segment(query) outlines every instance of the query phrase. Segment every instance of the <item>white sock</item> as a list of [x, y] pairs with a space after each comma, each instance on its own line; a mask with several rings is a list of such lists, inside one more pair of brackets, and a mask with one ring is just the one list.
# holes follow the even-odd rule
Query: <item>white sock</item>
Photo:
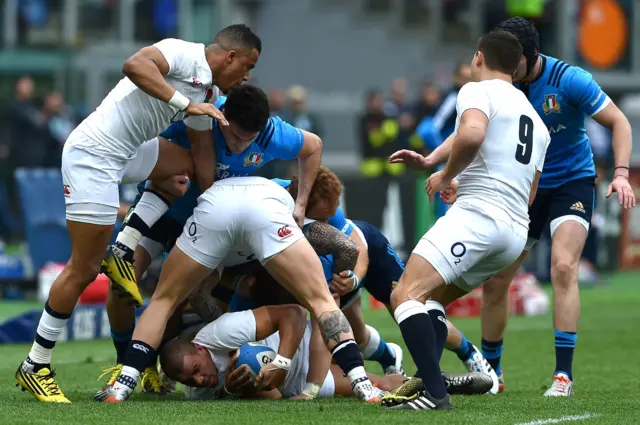
[[53, 344], [50, 349], [45, 347], [38, 342], [39, 339], [44, 343], [48, 342], [55, 344], [56, 341], [66, 325], [68, 319], [64, 319], [56, 318], [51, 315], [45, 310], [42, 315], [38, 324], [36, 340], [35, 340], [29, 353], [29, 358], [35, 363], [48, 365], [51, 361], [51, 357], [53, 349]]
[[380, 342], [381, 338], [379, 332], [374, 328], [368, 325], [365, 326], [369, 331], [369, 340], [367, 344], [362, 351], [363, 359], [368, 360], [375, 354], [378, 349]]
[[128, 366], [123, 366], [121, 371], [121, 375], [127, 376], [135, 380], [136, 381], [138, 380], [141, 374], [136, 368]]
[[[352, 384], [353, 386], [354, 381], [364, 381], [368, 380], [368, 377], [366, 372], [363, 366], [359, 366], [354, 368], [347, 374], [347, 376], [349, 380]], [[362, 379], [362, 378], [366, 378], [367, 379]]]
[[136, 205], [133, 212], [150, 228], [168, 211], [169, 207], [165, 201], [152, 192], [145, 191]]

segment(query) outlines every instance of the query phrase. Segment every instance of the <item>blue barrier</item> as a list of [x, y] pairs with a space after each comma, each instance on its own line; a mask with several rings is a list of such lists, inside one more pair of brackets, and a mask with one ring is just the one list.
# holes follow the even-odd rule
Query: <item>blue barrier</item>
[[[77, 341], [110, 338], [110, 327], [106, 309], [104, 305], [97, 305], [93, 306], [78, 306], [75, 310], [57, 342], [68, 341]], [[43, 310], [39, 309], [26, 312], [7, 320], [0, 324], [0, 344], [15, 343], [29, 343], [33, 341], [42, 311]], [[146, 306], [136, 309], [136, 319], [140, 316], [145, 307]]]

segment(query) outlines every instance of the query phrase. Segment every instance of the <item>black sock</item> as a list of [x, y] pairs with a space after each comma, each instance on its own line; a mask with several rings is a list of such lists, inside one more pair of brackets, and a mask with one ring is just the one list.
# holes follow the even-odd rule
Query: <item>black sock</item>
[[446, 322], [446, 314], [442, 305], [437, 302], [429, 300], [425, 304], [433, 326], [436, 340], [436, 353], [438, 357], [438, 362], [440, 361], [448, 334], [448, 328]]
[[433, 323], [424, 304], [418, 301], [412, 300], [403, 303], [394, 310], [394, 316], [399, 325], [404, 340], [418, 370], [418, 375], [422, 380], [430, 395], [437, 399], [444, 398], [447, 394], [439, 365], [440, 356], [436, 347], [437, 341]]
[[154, 348], [142, 341], [136, 340], [132, 340], [129, 344], [126, 354], [124, 365], [132, 367], [142, 373], [147, 366], [156, 356], [156, 351]]
[[364, 362], [358, 345], [353, 338], [339, 342], [331, 351], [332, 355], [336, 362], [341, 368], [346, 375], [357, 367], [364, 367]]
[[116, 364], [124, 364], [125, 359], [127, 350], [132, 337], [135, 325], [133, 325], [129, 330], [121, 332], [119, 331], [111, 330], [112, 341], [113, 341], [117, 356]]
[[567, 375], [570, 380], [573, 380], [572, 373], [572, 366], [573, 356], [577, 339], [577, 333], [573, 332], [564, 332], [556, 329], [554, 332], [555, 336], [556, 367], [554, 375], [561, 373]]
[[496, 373], [496, 374], [500, 375], [501, 371], [501, 358], [503, 347], [503, 340], [495, 341], [489, 341], [482, 338], [481, 345], [482, 353]]

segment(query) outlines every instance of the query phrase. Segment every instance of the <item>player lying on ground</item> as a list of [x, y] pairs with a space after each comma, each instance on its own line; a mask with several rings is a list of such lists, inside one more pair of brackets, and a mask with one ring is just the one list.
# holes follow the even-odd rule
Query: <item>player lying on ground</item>
[[107, 402], [125, 401], [134, 390], [137, 380], [160, 344], [166, 324], [173, 312], [197, 286], [216, 269], [246, 262], [248, 256], [255, 256], [282, 285], [299, 300], [318, 322], [325, 344], [352, 384], [354, 392], [364, 401], [377, 401], [380, 392], [372, 386], [365, 373], [362, 358], [348, 322], [335, 303], [326, 285], [320, 261], [292, 216], [295, 203], [287, 191], [272, 181], [257, 177], [228, 178], [217, 182], [198, 198], [198, 205], [166, 260], [156, 289], [149, 305], [139, 319], [125, 358], [125, 364], [116, 382], [102, 397]]
[[529, 210], [530, 221], [527, 244], [520, 257], [508, 268], [485, 283], [483, 288], [482, 331], [482, 348], [485, 356], [500, 375], [502, 386], [504, 381], [500, 364], [504, 333], [509, 313], [508, 300], [508, 288], [530, 249], [540, 237], [548, 223], [552, 237], [551, 256], [551, 275], [554, 305], [554, 327], [556, 362], [551, 387], [545, 392], [545, 396], [573, 396], [573, 355], [577, 339], [577, 329], [580, 307], [579, 288], [577, 279], [579, 260], [587, 238], [595, 201], [595, 184], [596, 172], [590, 143], [585, 131], [585, 116], [592, 116], [594, 120], [611, 131], [614, 157], [614, 176], [607, 192], [607, 198], [617, 191], [619, 204], [626, 209], [635, 207], [635, 196], [628, 180], [632, 140], [631, 126], [625, 116], [601, 89], [588, 72], [552, 57], [539, 54], [538, 33], [532, 23], [516, 16], [497, 26], [516, 35], [523, 47], [523, 57], [515, 79], [551, 133], [551, 143], [548, 150], [536, 198]]
[[[186, 399], [208, 400], [233, 395], [241, 397], [278, 399], [299, 396], [305, 389], [310, 356], [311, 322], [306, 320], [307, 311], [298, 305], [263, 306], [257, 309], [225, 314], [199, 331], [192, 341], [179, 338], [168, 342], [162, 350], [160, 356], [161, 365], [167, 376], [184, 384]], [[278, 360], [263, 367], [263, 371], [276, 369], [270, 373], [261, 373], [254, 382], [246, 365], [235, 368], [237, 349], [242, 345], [251, 342], [260, 342], [291, 359], [290, 365], [284, 368], [278, 365]], [[324, 378], [317, 397], [324, 398], [336, 395], [353, 396], [351, 384], [340, 368], [334, 365]], [[369, 378], [384, 392], [402, 385], [404, 378], [399, 375], [391, 375], [383, 377], [368, 374]]]
[[[213, 182], [213, 173], [209, 176], [202, 174], [202, 163], [211, 164], [213, 152], [199, 150], [194, 147], [211, 141], [211, 117], [217, 118], [227, 125], [220, 111], [207, 102], [217, 95], [216, 85], [224, 92], [245, 81], [258, 59], [261, 48], [261, 40], [244, 25], [233, 25], [220, 31], [210, 46], [173, 39], [167, 39], [144, 48], [126, 61], [123, 68], [125, 76], [107, 96], [98, 108], [71, 133], [64, 146], [62, 157], [62, 167], [67, 225], [72, 245], [71, 258], [53, 285], [37, 330], [33, 346], [27, 358], [19, 367], [15, 375], [18, 385], [35, 396], [39, 401], [69, 403], [54, 377], [50, 364], [52, 351], [83, 290], [98, 275], [115, 223], [119, 205], [118, 185], [122, 182], [137, 182], [149, 178], [163, 180], [175, 175], [195, 173], [197, 180], [209, 185]], [[154, 138], [174, 120], [183, 119], [187, 113], [189, 117], [185, 122], [190, 132], [195, 168], [190, 154], [186, 158], [180, 153], [143, 143]], [[133, 276], [134, 272], [130, 262], [119, 261], [121, 274]], [[123, 291], [138, 294], [136, 286], [125, 285]]]
[[[245, 84], [232, 91], [227, 98], [219, 97], [215, 105], [221, 108], [228, 126], [221, 126], [219, 121], [214, 122], [210, 149], [215, 150], [215, 157], [210, 165], [213, 173], [215, 163], [215, 180], [249, 175], [272, 160], [282, 159], [287, 160], [298, 158], [301, 178], [301, 196], [295, 210], [306, 205], [308, 195], [320, 165], [322, 142], [315, 134], [296, 128], [276, 117], [270, 117], [269, 106], [266, 94], [257, 87]], [[192, 185], [183, 198], [175, 198], [150, 181], [144, 189], [115, 245], [113, 251], [131, 261], [139, 242], [155, 252], [163, 248], [156, 242], [164, 243], [168, 237], [176, 238], [175, 229], [167, 226], [166, 216], [180, 223], [177, 234], [181, 231], [182, 226], [197, 204], [197, 197], [202, 193], [198, 185]], [[109, 255], [106, 260], [106, 272], [117, 288], [124, 286], [136, 286], [132, 278], [119, 272], [119, 257]], [[187, 129], [184, 123], [175, 123], [160, 135], [187, 150], [191, 148]], [[142, 303], [139, 293], [134, 301]], [[176, 206], [170, 208], [175, 200]], [[157, 220], [163, 220], [156, 226]]]
[[[416, 365], [424, 387], [414, 394], [386, 395], [381, 402], [386, 408], [417, 410], [453, 409], [440, 375], [439, 363], [447, 336], [445, 306], [467, 293], [515, 261], [524, 248], [528, 226], [528, 206], [533, 200], [550, 137], [548, 131], [525, 96], [511, 84], [522, 55], [522, 47], [515, 36], [505, 31], [494, 31], [481, 38], [472, 62], [472, 73], [475, 81], [462, 87], [457, 100], [458, 119], [455, 134], [436, 150], [448, 161], [444, 169], [430, 176], [426, 184], [430, 200], [438, 192], [448, 187], [453, 178], [459, 175], [458, 200], [428, 231], [415, 248], [391, 297], [391, 305], [408, 349]], [[413, 156], [398, 152], [391, 157], [411, 164]]]

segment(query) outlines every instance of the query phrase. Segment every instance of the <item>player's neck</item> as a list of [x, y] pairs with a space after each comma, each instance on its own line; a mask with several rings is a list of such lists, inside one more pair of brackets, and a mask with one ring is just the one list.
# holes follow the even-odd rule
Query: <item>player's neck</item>
[[224, 51], [221, 50], [219, 46], [215, 44], [211, 44], [205, 48], [205, 55], [207, 63], [212, 73], [213, 79], [213, 83], [216, 84], [216, 75], [221, 67], [224, 59]]
[[542, 57], [539, 56], [535, 64], [534, 65], [532, 72], [519, 83], [524, 84], [530, 83], [536, 80], [539, 76], [542, 71]]
[[479, 80], [481, 81], [494, 80], [501, 80], [511, 84], [513, 83], [513, 79], [510, 75], [500, 72], [487, 69], [482, 69]]

